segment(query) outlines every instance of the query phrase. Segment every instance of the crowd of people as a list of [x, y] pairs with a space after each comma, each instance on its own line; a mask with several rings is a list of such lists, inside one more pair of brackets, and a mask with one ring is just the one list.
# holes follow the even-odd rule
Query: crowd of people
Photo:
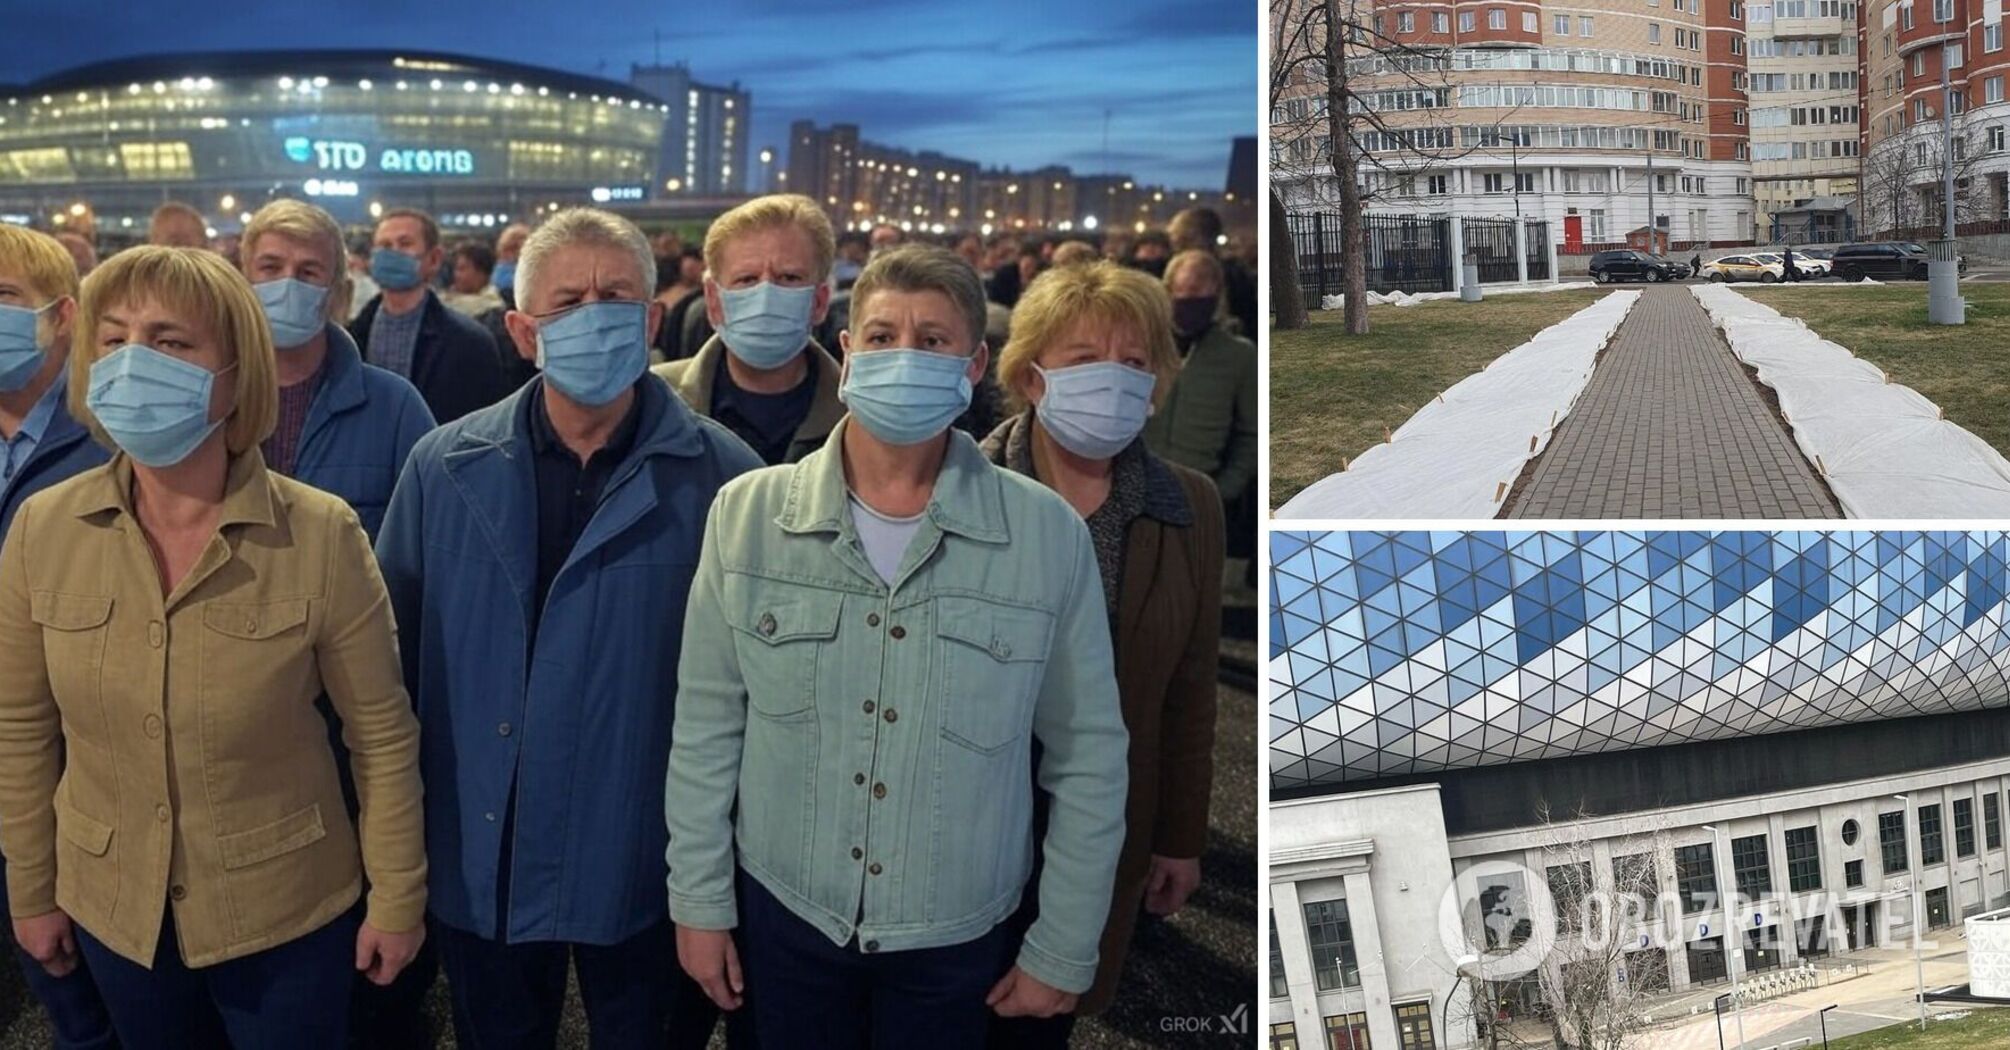
[[1166, 232], [1083, 240], [969, 235], [920, 244], [893, 226], [841, 235], [811, 199], [771, 194], [721, 214], [694, 247], [589, 207], [449, 245], [427, 213], [391, 208], [356, 242], [320, 207], [274, 199], [228, 241], [213, 241], [194, 208], [163, 205], [144, 244], [98, 259], [90, 236], [0, 225], [0, 850], [20, 966], [63, 1047], [431, 1046], [424, 996], [444, 973], [460, 1046], [552, 1047], [572, 968], [595, 1047], [703, 1047], [723, 1015], [731, 1047], [1066, 1046], [1075, 1017], [1110, 1006], [1139, 914], [1175, 914], [1199, 885], [1206, 841], [1224, 557], [1255, 538], [1255, 284], [1207, 210], [1183, 212]]

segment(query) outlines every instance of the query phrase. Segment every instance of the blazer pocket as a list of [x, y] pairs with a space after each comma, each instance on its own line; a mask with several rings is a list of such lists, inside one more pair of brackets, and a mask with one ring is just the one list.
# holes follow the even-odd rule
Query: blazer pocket
[[58, 828], [63, 839], [80, 850], [94, 857], [104, 857], [109, 850], [114, 831], [112, 826], [81, 813], [67, 803], [59, 801], [54, 805]]
[[274, 637], [304, 623], [308, 615], [308, 599], [297, 598], [260, 602], [238, 602], [212, 601], [206, 604], [203, 611], [204, 624], [211, 630], [228, 637], [251, 641], [263, 640]]
[[59, 888], [91, 919], [99, 919], [114, 908], [118, 893], [117, 863], [111, 849], [114, 826], [78, 811], [59, 790], [53, 804], [59, 841], [56, 858]]
[[327, 832], [317, 803], [271, 823], [250, 830], [218, 836], [224, 870], [237, 870], [302, 849], [324, 838]]
[[944, 597], [937, 600], [937, 632], [943, 640], [939, 650], [943, 670], [944, 734], [959, 744], [985, 754], [995, 753], [1018, 741], [1028, 730], [1045, 669], [1054, 617], [1043, 611], [972, 598]]
[[743, 599], [726, 610], [725, 619], [734, 630], [742, 677], [751, 709], [770, 718], [807, 718], [814, 710], [818, 659], [821, 652], [837, 635], [843, 600], [838, 594], [802, 593], [780, 596], [763, 594], [752, 588]]
[[67, 632], [88, 630], [102, 626], [108, 621], [113, 601], [112, 597], [79, 595], [50, 591], [32, 591], [30, 597], [30, 617], [35, 623], [54, 630]]

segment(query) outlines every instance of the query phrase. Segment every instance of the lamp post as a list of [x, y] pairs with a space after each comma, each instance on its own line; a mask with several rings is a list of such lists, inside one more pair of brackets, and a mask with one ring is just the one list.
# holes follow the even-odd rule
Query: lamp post
[[1716, 1026], [1720, 1050], [1725, 1050], [1725, 1046], [1722, 1022], [1723, 1005], [1732, 997], [1728, 994], [1719, 994], [1713, 1001], [1713, 1009], [1715, 1014]]
[[[1724, 909], [1725, 929], [1721, 936], [1725, 946], [1726, 965], [1732, 986], [1732, 1009], [1740, 1050], [1744, 1050], [1746, 1039], [1742, 1021], [1742, 1002], [1740, 973], [1743, 951], [1743, 930], [1733, 918], [1729, 907]], [[1712, 856], [1713, 864], [1718, 852], [1715, 847], [1718, 829], [1713, 825], [1706, 824], [1699, 827], [1712, 835]]]
[[1838, 1008], [1839, 1004], [1833, 1004], [1818, 1011], [1818, 1017], [1821, 1027], [1821, 1032], [1824, 1050], [1827, 1050], [1829, 1044], [1826, 1032], [1825, 1017], [1826, 1013]]

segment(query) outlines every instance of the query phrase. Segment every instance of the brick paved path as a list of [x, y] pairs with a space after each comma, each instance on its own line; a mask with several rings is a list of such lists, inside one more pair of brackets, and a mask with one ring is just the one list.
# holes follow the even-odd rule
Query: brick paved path
[[1648, 286], [1619, 328], [1576, 405], [1534, 465], [1534, 472], [1505, 515], [1518, 518], [1836, 518], [1841, 512], [1692, 294], [1683, 286]]

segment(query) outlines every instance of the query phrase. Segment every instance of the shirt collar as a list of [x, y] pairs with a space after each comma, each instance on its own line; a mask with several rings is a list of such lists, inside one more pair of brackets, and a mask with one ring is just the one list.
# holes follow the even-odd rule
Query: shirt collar
[[65, 397], [67, 368], [57, 370], [54, 381], [33, 406], [16, 432], [16, 439], [25, 436], [30, 443], [40, 445], [59, 405]]
[[[952, 427], [948, 433], [948, 446], [925, 513], [940, 530], [984, 542], [1005, 543], [1010, 540], [1003, 507], [1003, 484], [994, 467], [968, 435]], [[836, 424], [826, 445], [794, 465], [787, 500], [776, 521], [786, 532], [841, 532], [840, 521], [850, 513], [842, 455], [844, 431], [852, 422], [848, 415]]]
[[[230, 457], [218, 526], [237, 524], [256, 524], [271, 527], [278, 519], [278, 499], [260, 450], [256, 446]], [[127, 454], [118, 451], [105, 470], [91, 476], [85, 498], [77, 510], [80, 518], [111, 510], [131, 516], [129, 497], [133, 482], [133, 462]]]
[[[622, 418], [605, 443], [591, 458], [613, 461], [624, 459], [633, 445], [638, 430], [644, 396], [640, 386], [643, 381], [656, 382], [655, 378], [646, 374], [635, 386], [635, 394]], [[556, 454], [577, 460], [577, 456], [564, 443], [549, 418], [544, 392], [541, 388], [529, 400], [529, 432], [533, 452], [538, 455]]]

